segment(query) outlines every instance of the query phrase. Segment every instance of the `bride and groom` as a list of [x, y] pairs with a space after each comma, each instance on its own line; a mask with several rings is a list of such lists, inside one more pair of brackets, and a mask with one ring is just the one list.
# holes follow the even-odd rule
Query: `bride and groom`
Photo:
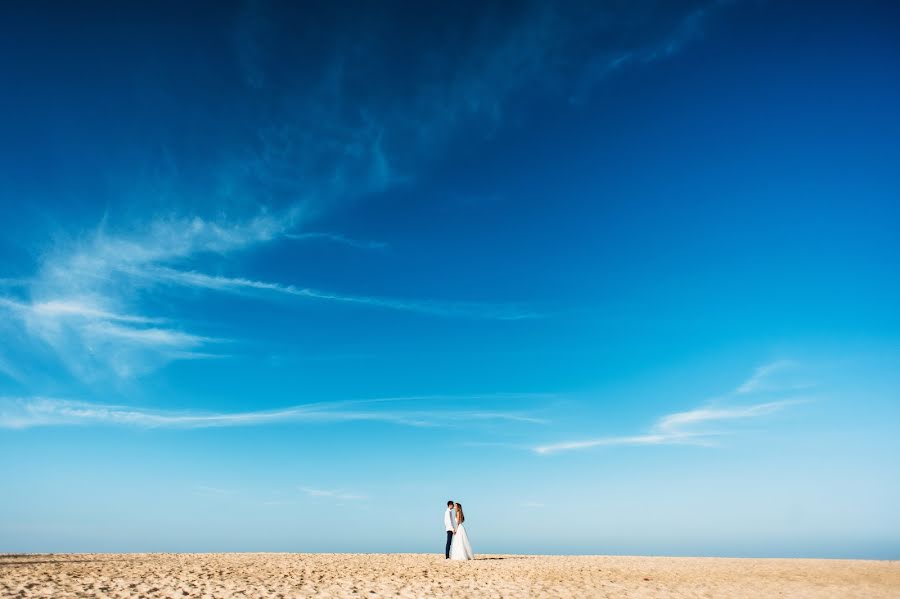
[[444, 515], [444, 520], [447, 536], [445, 552], [445, 558], [455, 560], [471, 560], [475, 558], [471, 548], [464, 525], [465, 517], [460, 503], [454, 503], [452, 500], [447, 502], [447, 509]]

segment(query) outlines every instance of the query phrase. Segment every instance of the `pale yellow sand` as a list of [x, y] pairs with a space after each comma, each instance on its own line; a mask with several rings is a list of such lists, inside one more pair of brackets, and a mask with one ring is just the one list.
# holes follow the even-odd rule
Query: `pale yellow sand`
[[400, 554], [68, 554], [0, 556], [0, 597], [154, 597], [279, 598], [302, 597], [663, 597], [900, 597], [900, 561], [602, 557], [484, 555], [472, 562], [447, 562], [440, 555]]

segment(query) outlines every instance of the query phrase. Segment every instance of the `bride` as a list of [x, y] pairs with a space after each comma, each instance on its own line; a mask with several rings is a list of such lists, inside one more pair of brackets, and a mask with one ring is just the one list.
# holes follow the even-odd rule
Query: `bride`
[[455, 503], [457, 526], [456, 531], [453, 537], [450, 553], [450, 560], [470, 560], [474, 559], [474, 555], [472, 551], [464, 525], [465, 519], [461, 503]]

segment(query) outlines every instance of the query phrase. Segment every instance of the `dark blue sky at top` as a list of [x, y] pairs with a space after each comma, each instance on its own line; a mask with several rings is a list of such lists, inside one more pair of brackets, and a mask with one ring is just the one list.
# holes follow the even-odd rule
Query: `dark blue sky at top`
[[764, 339], [829, 330], [861, 334], [874, 330], [897, 332], [897, 251], [900, 76], [896, 8], [884, 3], [802, 5], [776, 2], [658, 3], [616, 3], [606, 7], [564, 2], [554, 9], [504, 3], [417, 7], [352, 4], [237, 3], [148, 5], [22, 3], [4, 8], [2, 219], [14, 223], [1, 242], [9, 276], [27, 276], [41, 255], [43, 241], [98, 226], [140, 228], [140, 220], [166, 214], [239, 215], [304, 203], [313, 215], [307, 227], [389, 243], [387, 256], [323, 248], [271, 249], [227, 258], [278, 280], [298, 280], [359, 294], [525, 303], [557, 316], [543, 333], [546, 342], [568, 343], [615, 325], [638, 332], [644, 342], [669, 344], [692, 330], [726, 342], [733, 336]]
[[[327, 455], [296, 484], [328, 486], [389, 501], [387, 464], [443, 497], [441, 481], [419, 473], [442, 451], [459, 451], [473, 462], [471, 497], [482, 482], [486, 514], [492, 483], [522, 492], [516, 472], [568, 493], [600, 470], [629, 489], [631, 473], [655, 484], [680, 467], [720, 473], [735, 492], [721, 504], [753, 511], [759, 489], [785, 490], [768, 514], [781, 517], [797, 502], [828, 493], [834, 480], [800, 459], [827, 454], [860, 477], [845, 488], [864, 491], [878, 504], [857, 551], [820, 550], [827, 555], [896, 555], [896, 536], [878, 537], [876, 521], [900, 483], [877, 472], [897, 442], [889, 440], [897, 386], [885, 367], [829, 368], [830, 360], [857, 354], [895, 364], [900, 331], [900, 9], [894, 2], [652, 1], [606, 3], [194, 2], [117, 3], [8, 2], [0, 9], [0, 270], [0, 399], [52, 397], [154, 410], [261, 411], [317, 400], [476, 394], [490, 413], [505, 407], [485, 393], [558, 393], [549, 404], [529, 396], [522, 406], [549, 420], [537, 433], [507, 422], [470, 430], [386, 428], [385, 422], [302, 424], [136, 435], [108, 430], [86, 441], [79, 428], [17, 431], [25, 448], [84, 443], [84, 452], [116, 448], [135, 463], [149, 464], [161, 446], [167, 447], [162, 464], [221, 474], [200, 482], [208, 487], [239, 485], [211, 455], [226, 454], [257, 491], [278, 478], [280, 455]], [[663, 458], [617, 446], [664, 416], [703, 405], [704, 398], [749, 401], [742, 393], [787, 393], [804, 387], [766, 387], [766, 377], [800, 365], [840, 389], [794, 420], [773, 422], [767, 443], [732, 441], [751, 457], [672, 445]], [[650, 532], [621, 551], [789, 553], [853, 537], [838, 525], [844, 506], [864, 504], [848, 491], [810, 517], [823, 526], [788, 530], [783, 545], [730, 545], [714, 534], [685, 546]], [[195, 217], [240, 236], [259, 214], [290, 225], [219, 251], [213, 243], [158, 258], [98, 266], [123, 239], [158, 251]], [[588, 438], [614, 439], [618, 470], [588, 449], [543, 462], [521, 447]], [[565, 516], [609, 496], [592, 486], [576, 496], [582, 507], [535, 496], [564, 531], [579, 527]], [[52, 491], [52, 465], [34, 457], [35, 493]], [[671, 486], [693, 511], [697, 480]], [[298, 299], [287, 287], [323, 290], [339, 299]], [[170, 279], [197, 273], [220, 278], [219, 287]], [[8, 500], [21, 517], [44, 521], [39, 510]], [[201, 531], [199, 549], [234, 548]], [[121, 547], [112, 532], [100, 541], [72, 548]], [[379, 549], [348, 542], [308, 548]], [[88, 265], [68, 279], [58, 271]], [[854, 421], [855, 401], [869, 414]], [[589, 547], [577, 539], [555, 548]], [[154, 472], [134, 484], [155, 484]], [[52, 312], [63, 303], [76, 313]]]
[[[759, 278], [759, 267], [806, 268], [815, 254], [841, 272], [841, 256], [854, 255], [866, 262], [890, 259], [889, 232], [898, 219], [895, 200], [898, 126], [897, 14], [889, 3], [806, 6], [772, 3], [725, 3], [708, 11], [697, 32], [674, 54], [590, 81], [591, 59], [636, 46], [658, 45], [696, 5], [657, 3], [608, 10], [613, 16], [636, 24], [619, 32], [588, 23], [604, 10], [565, 4], [559, 28], [583, 18], [585, 30], [520, 86], [507, 81], [517, 76], [501, 69], [474, 83], [468, 79], [517, 28], [530, 28], [531, 10], [510, 5], [434, 7], [390, 10], [372, 6], [232, 4], [139, 7], [96, 4], [90, 9], [34, 3], [6, 7], [4, 22], [3, 166], [4, 214], [26, 225], [7, 235], [4, 251], [20, 252], [32, 228], [52, 223], [127, 219], [139, 212], [240, 210], [258, 202], [274, 206], [299, 200], [338, 171], [371, 200], [343, 203], [324, 217], [345, 231], [421, 245], [422, 239], [437, 242], [437, 269], [461, 283], [490, 288], [494, 269], [522, 270], [502, 284], [511, 294], [532, 297], [551, 287], [564, 293], [584, 290], [583, 273], [597, 273], [597, 279], [619, 279], [634, 271], [680, 272], [701, 257], [704, 269], [743, 267]], [[342, 160], [346, 148], [310, 151], [295, 142], [268, 142], [288, 128], [316, 133], [333, 114], [299, 114], [337, 68], [345, 74], [338, 117], [342, 126], [365, 128], [365, 111], [381, 126], [385, 153], [401, 184], [375, 182], [368, 160]], [[481, 107], [452, 116], [440, 112], [439, 90], [452, 89]], [[289, 146], [264, 175], [249, 173], [244, 165], [280, 144]], [[454, 267], [476, 258], [487, 266], [469, 280]], [[829, 273], [807, 272], [813, 284], [828, 286]], [[851, 281], [866, 286], [866, 272], [845, 272]], [[346, 144], [352, 135], [337, 134], [325, 143]], [[610, 291], [596, 279], [588, 285], [600, 294]], [[285, 181], [296, 170], [304, 171], [300, 180]], [[390, 128], [406, 115], [412, 122]]]

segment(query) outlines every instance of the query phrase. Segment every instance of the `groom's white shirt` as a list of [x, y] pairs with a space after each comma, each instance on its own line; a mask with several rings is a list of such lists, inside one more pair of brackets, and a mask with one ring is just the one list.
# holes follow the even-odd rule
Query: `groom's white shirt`
[[451, 510], [449, 507], [445, 512], [444, 519], [446, 531], [455, 531], [455, 520], [452, 508]]

